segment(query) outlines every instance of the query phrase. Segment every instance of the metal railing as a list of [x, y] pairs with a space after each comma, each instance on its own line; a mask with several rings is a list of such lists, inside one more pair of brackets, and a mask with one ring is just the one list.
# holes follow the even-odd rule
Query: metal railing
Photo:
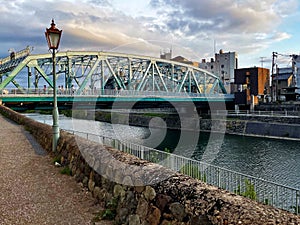
[[0, 61], [0, 65], [4, 64], [5, 63], [10, 62], [11, 60], [27, 56], [29, 55], [32, 49], [32, 47], [28, 46], [24, 49], [16, 52], [14, 52], [13, 56], [14, 54], [14, 58], [13, 59], [11, 55], [4, 58], [1, 58]]
[[262, 203], [269, 205], [292, 212], [296, 214], [300, 214], [300, 189], [298, 189], [265, 180], [223, 168], [203, 162], [166, 152], [132, 143], [125, 142], [114, 138], [85, 132], [70, 130], [65, 130], [67, 131], [90, 140], [98, 142], [104, 145], [107, 145], [117, 149], [131, 154], [148, 161], [159, 164], [175, 171], [178, 171], [212, 185], [249, 198]]
[[[202, 97], [201, 98], [219, 97], [221, 98], [232, 97], [232, 95], [226, 94], [206, 94], [196, 93], [178, 92], [156, 91], [146, 91], [124, 90], [102, 89], [88, 90], [84, 90], [79, 94], [76, 89], [72, 90], [73, 89], [59, 89], [58, 87], [57, 93], [58, 95], [67, 96], [97, 96], [132, 97], [180, 97], [185, 98], [189, 97], [196, 98]], [[51, 87], [46, 89], [42, 88], [20, 89], [3, 89], [0, 94], [5, 96], [14, 95], [20, 95], [24, 96], [25, 95], [29, 96], [40, 95], [38, 96], [53, 95], [53, 90]]]
[[213, 115], [228, 116], [226, 115], [235, 116], [256, 116], [269, 117], [267, 116], [274, 117], [298, 117], [300, 116], [299, 111], [290, 111], [286, 110], [282, 111], [259, 111], [241, 110], [216, 110], [211, 112]]

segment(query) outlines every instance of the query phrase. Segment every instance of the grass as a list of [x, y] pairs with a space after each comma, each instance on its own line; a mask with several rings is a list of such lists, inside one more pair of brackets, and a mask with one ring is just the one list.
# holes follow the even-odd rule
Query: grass
[[72, 173], [71, 169], [67, 166], [66, 166], [62, 168], [60, 172], [62, 174], [68, 175], [71, 176], [72, 174]]
[[116, 215], [116, 211], [118, 204], [118, 198], [112, 198], [106, 205], [106, 209], [103, 210], [99, 213], [93, 218], [92, 222], [99, 222], [101, 220], [114, 220]]
[[[244, 186], [245, 184], [244, 189], [245, 189], [243, 193], [241, 190], [241, 186], [239, 185], [237, 189], [237, 190], [234, 191], [236, 194], [249, 198], [253, 200], [256, 200], [257, 198], [256, 191], [255, 193], [255, 188], [254, 184], [252, 184], [250, 180], [246, 179], [244, 181]], [[268, 204], [268, 201], [267, 202]]]
[[206, 179], [206, 174], [201, 174], [199, 167], [196, 165], [187, 164], [183, 166], [180, 170], [181, 173], [185, 174], [194, 178], [200, 180], [204, 182], [206, 182], [207, 178]]
[[53, 165], [54, 164], [57, 163], [61, 163], [61, 155], [59, 155], [55, 156], [52, 160]]

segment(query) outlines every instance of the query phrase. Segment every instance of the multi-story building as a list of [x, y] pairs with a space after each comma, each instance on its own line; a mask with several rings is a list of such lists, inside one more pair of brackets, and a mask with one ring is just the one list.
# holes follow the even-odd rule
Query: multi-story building
[[234, 83], [237, 85], [237, 92], [235, 92], [235, 104], [238, 105], [247, 107], [256, 105], [259, 101], [259, 99], [263, 100], [267, 96], [269, 95], [270, 89], [269, 91], [270, 83], [270, 73], [269, 69], [258, 67], [254, 67], [251, 68], [236, 69], [234, 73], [235, 79]]
[[222, 49], [217, 53], [215, 54], [215, 58], [211, 58], [207, 63], [206, 59], [202, 59], [202, 63], [199, 63], [199, 67], [208, 71], [212, 73], [221, 79], [227, 91], [227, 93], [233, 93], [234, 91], [234, 70], [238, 68], [238, 56], [236, 52], [230, 52], [224, 53]]
[[300, 55], [292, 55], [293, 69], [293, 80], [295, 88], [295, 95], [298, 96], [300, 95]]
[[277, 72], [273, 75], [272, 82], [273, 101], [281, 100], [285, 100], [287, 101], [296, 99], [296, 93], [295, 80], [293, 75], [294, 71], [293, 67], [287, 67], [283, 68], [277, 68], [276, 71]]

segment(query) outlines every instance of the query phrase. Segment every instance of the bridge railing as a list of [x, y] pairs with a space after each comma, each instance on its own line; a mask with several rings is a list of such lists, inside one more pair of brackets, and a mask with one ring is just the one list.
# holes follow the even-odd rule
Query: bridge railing
[[119, 140], [101, 135], [76, 131], [66, 130], [69, 132], [96, 142], [113, 147], [117, 149], [131, 154], [154, 163], [157, 163], [173, 170], [178, 171], [212, 185], [216, 186], [234, 193], [240, 195], [244, 196], [259, 202], [292, 212], [296, 214], [300, 214], [300, 189], [293, 188], [288, 186], [279, 184], [259, 178], [248, 175], [223, 168], [203, 162], [177, 155], [167, 152]]
[[[82, 93], [78, 93], [76, 89], [62, 89], [58, 88], [57, 93], [59, 97], [61, 95], [68, 96], [115, 96], [120, 97], [124, 96], [124, 97], [128, 96], [133, 97], [180, 97], [185, 98], [189, 97], [194, 98], [200, 97], [203, 98], [217, 97], [221, 98], [232, 97], [231, 95], [225, 94], [205, 94], [197, 93], [177, 92], [155, 91], [146, 91], [124, 90], [102, 89], [87, 90], [83, 90]], [[33, 88], [31, 89], [3, 89], [0, 95], [4, 96], [19, 95], [47, 95], [53, 95], [53, 88]]]
[[0, 65], [4, 64], [11, 61], [12, 60], [19, 58], [24, 57], [29, 55], [32, 49], [32, 47], [28, 46], [24, 49], [16, 52], [13, 52], [8, 56], [4, 58], [0, 58]]
[[300, 115], [299, 111], [290, 111], [286, 110], [282, 111], [259, 111], [241, 110], [216, 110], [211, 113], [214, 115], [218, 115], [225, 116], [223, 115], [238, 116], [257, 116], [268, 117], [266, 116], [273, 117], [299, 117]]

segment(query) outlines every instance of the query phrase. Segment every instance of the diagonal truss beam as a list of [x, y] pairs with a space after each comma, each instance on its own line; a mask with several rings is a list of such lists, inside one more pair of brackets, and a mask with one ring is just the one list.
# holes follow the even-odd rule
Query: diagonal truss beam
[[99, 58], [98, 57], [96, 61], [89, 72], [82, 83], [80, 87], [77, 91], [77, 94], [81, 94], [86, 86], [86, 85], [88, 81], [91, 77], [94, 72], [97, 68], [99, 64], [99, 62], [102, 60]]

